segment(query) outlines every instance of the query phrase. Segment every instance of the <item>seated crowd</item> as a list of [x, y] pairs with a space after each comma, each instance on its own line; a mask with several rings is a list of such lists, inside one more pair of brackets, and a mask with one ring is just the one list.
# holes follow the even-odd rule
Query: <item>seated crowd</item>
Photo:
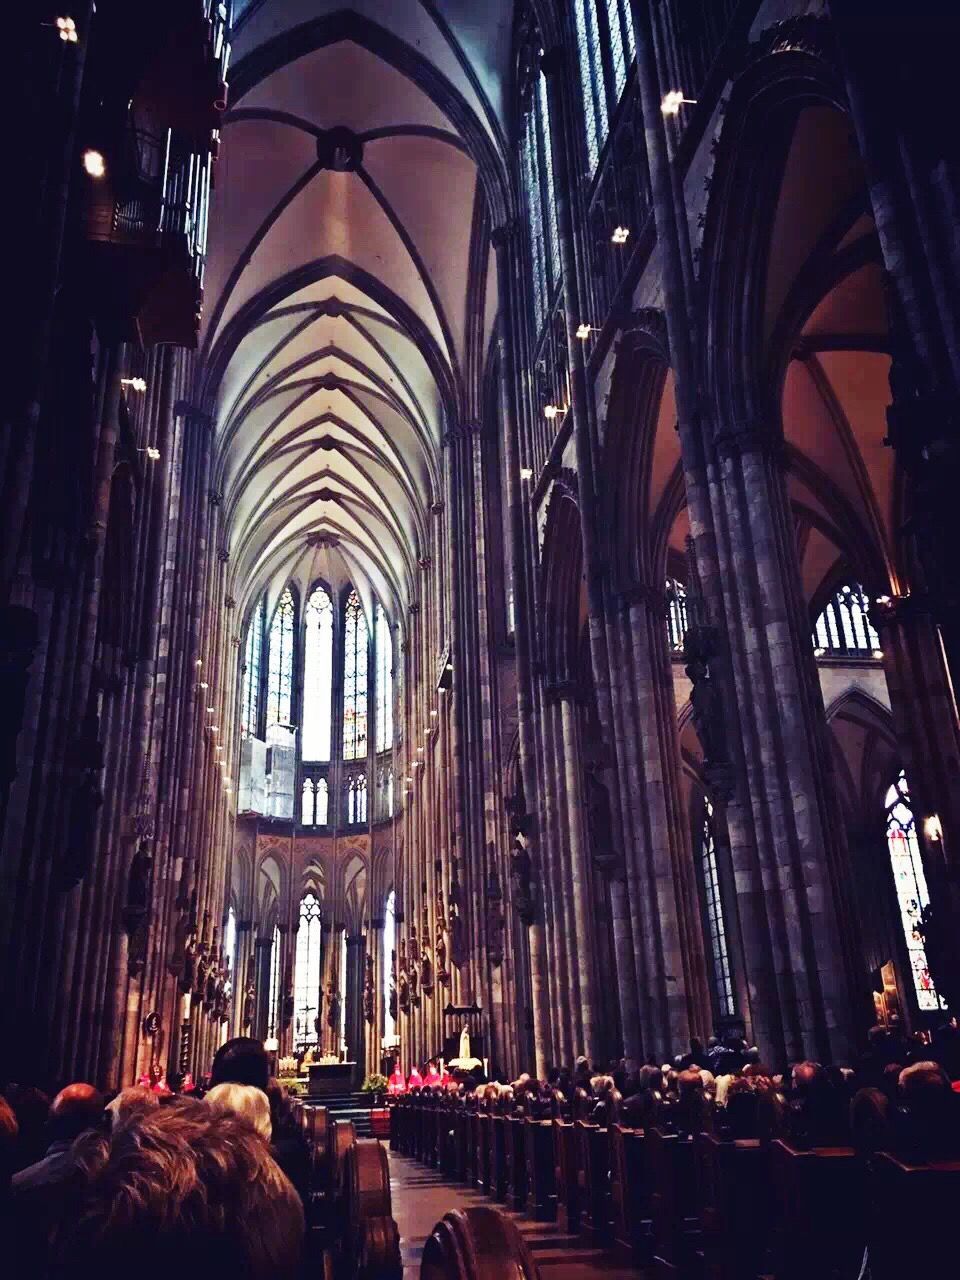
[[651, 1127], [680, 1134], [713, 1133], [723, 1138], [783, 1138], [796, 1148], [852, 1146], [867, 1155], [884, 1149], [916, 1161], [960, 1158], [960, 1031], [952, 1022], [942, 1027], [929, 1042], [920, 1038], [907, 1040], [881, 1026], [871, 1029], [868, 1048], [854, 1067], [826, 1066], [807, 1060], [782, 1073], [764, 1063], [758, 1050], [739, 1040], [711, 1038], [706, 1046], [693, 1038], [687, 1051], [664, 1065], [652, 1060], [633, 1072], [621, 1061], [595, 1072], [583, 1056], [569, 1069], [552, 1069], [544, 1081], [525, 1074], [511, 1083], [488, 1082], [481, 1068], [439, 1073], [434, 1059], [421, 1072], [414, 1069], [405, 1083], [398, 1071], [391, 1078], [391, 1093], [425, 1094], [506, 1114], [575, 1119], [639, 1129]]
[[189, 1259], [191, 1275], [279, 1280], [302, 1274], [305, 1201], [308, 1194], [309, 1154], [283, 1091], [269, 1075], [268, 1057], [260, 1041], [242, 1037], [225, 1043], [214, 1058], [208, 1088], [178, 1093], [167, 1087], [130, 1086], [108, 1100], [87, 1083], [69, 1084], [50, 1101], [36, 1089], [12, 1085], [0, 1097], [0, 1209], [14, 1267], [4, 1275], [56, 1278], [134, 1274], [146, 1280], [165, 1280]]

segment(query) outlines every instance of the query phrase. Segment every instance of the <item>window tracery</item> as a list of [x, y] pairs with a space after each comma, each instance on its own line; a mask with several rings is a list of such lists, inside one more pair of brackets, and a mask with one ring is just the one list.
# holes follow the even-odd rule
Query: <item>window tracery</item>
[[278, 724], [287, 725], [292, 723], [294, 636], [296, 617], [296, 608], [292, 589], [288, 586], [283, 591], [274, 614], [270, 629], [269, 648], [267, 708], [267, 725]]
[[368, 629], [361, 602], [356, 591], [352, 591], [346, 602], [344, 620], [344, 695], [343, 758], [348, 761], [364, 758], [367, 753], [367, 673]]
[[302, 1048], [319, 1042], [315, 1022], [318, 1015], [321, 986], [322, 956], [322, 921], [320, 900], [312, 890], [303, 895], [300, 903], [295, 966], [295, 1009], [294, 1013], [295, 1043]]
[[929, 970], [923, 939], [920, 930], [923, 911], [930, 901], [905, 771], [901, 771], [898, 777], [888, 790], [885, 798], [887, 842], [900, 914], [918, 1006], [921, 1011], [935, 1011], [946, 1007], [937, 992]]
[[574, 15], [584, 112], [584, 128], [589, 174], [594, 174], [609, 130], [609, 122], [624, 90], [630, 65], [635, 55], [635, 41], [629, 0], [575, 0]]
[[255, 607], [248, 624], [244, 656], [243, 684], [241, 702], [241, 736], [246, 737], [256, 736], [259, 724], [261, 668], [266, 606], [266, 600], [264, 596]]
[[305, 610], [302, 760], [324, 762], [329, 761], [331, 753], [333, 664], [333, 604], [329, 591], [318, 585], [311, 594]]
[[709, 958], [717, 1011], [721, 1019], [735, 1016], [736, 1010], [726, 928], [723, 910], [718, 869], [713, 807], [708, 798], [704, 797], [700, 836], [700, 864], [705, 916], [708, 934]]
[[858, 657], [881, 656], [881, 639], [869, 619], [869, 598], [859, 583], [851, 582], [842, 585], [828, 602], [818, 618], [814, 629], [813, 642], [817, 656], [849, 656]]

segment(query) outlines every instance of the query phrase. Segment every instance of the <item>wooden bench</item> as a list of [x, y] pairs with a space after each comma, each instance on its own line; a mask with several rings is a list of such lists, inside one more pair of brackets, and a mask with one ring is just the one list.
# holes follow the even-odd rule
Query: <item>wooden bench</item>
[[864, 1167], [850, 1147], [836, 1147], [799, 1150], [780, 1139], [769, 1144], [769, 1168], [775, 1207], [772, 1240], [772, 1268], [777, 1280], [824, 1280], [857, 1275], [864, 1250]]
[[692, 1271], [699, 1242], [699, 1204], [694, 1140], [652, 1128], [646, 1132], [646, 1143], [652, 1190], [651, 1213], [656, 1274], [660, 1277], [674, 1277]]
[[506, 1202], [510, 1209], [521, 1212], [527, 1208], [526, 1130], [525, 1121], [521, 1116], [510, 1116], [505, 1119], [504, 1134], [507, 1171]]
[[574, 1123], [577, 1135], [578, 1173], [581, 1212], [580, 1233], [595, 1246], [603, 1246], [612, 1240], [612, 1211], [610, 1191], [610, 1158], [609, 1135], [606, 1127], [579, 1120]]
[[577, 1234], [579, 1230], [581, 1210], [581, 1192], [578, 1171], [578, 1158], [577, 1133], [574, 1121], [553, 1120], [555, 1178], [557, 1201], [557, 1221], [563, 1231], [569, 1234]]
[[937, 1280], [957, 1270], [956, 1220], [953, 1216], [960, 1204], [960, 1160], [917, 1163], [883, 1153], [875, 1159], [870, 1183], [867, 1216], [867, 1236], [872, 1280]]
[[645, 1157], [645, 1136], [643, 1131], [614, 1124], [610, 1126], [611, 1192], [614, 1245], [627, 1261], [647, 1266], [653, 1257], [652, 1238], [651, 1199], [647, 1161]]
[[554, 1123], [550, 1120], [534, 1120], [529, 1118], [524, 1121], [527, 1188], [526, 1213], [536, 1221], [553, 1221], [557, 1215], [557, 1198]]
[[701, 1134], [696, 1141], [700, 1198], [701, 1247], [703, 1262], [703, 1280], [754, 1280], [764, 1270], [774, 1207], [769, 1172], [768, 1150], [756, 1139], [724, 1141], [710, 1134]]

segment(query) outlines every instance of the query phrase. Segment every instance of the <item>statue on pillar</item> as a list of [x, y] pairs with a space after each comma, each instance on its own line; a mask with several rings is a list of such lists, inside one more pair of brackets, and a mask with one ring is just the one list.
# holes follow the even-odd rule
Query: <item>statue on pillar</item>
[[410, 1007], [410, 995], [407, 968], [406, 941], [401, 937], [399, 956], [397, 967], [397, 984], [399, 1009], [405, 1013], [409, 1013]]
[[244, 1029], [249, 1030], [252, 1026], [254, 1020], [256, 996], [255, 986], [252, 981], [248, 986], [245, 994], [243, 1006], [242, 1023]]
[[364, 960], [363, 1016], [366, 1022], [372, 1023], [374, 1019], [374, 964], [372, 955], [367, 951]]
[[331, 980], [326, 985], [327, 1011], [327, 1026], [334, 1031], [339, 1031], [341, 1001], [340, 994], [336, 986]]
[[493, 860], [495, 853], [493, 844], [489, 843], [488, 848], [490, 864], [485, 897], [487, 956], [489, 962], [496, 967], [502, 964], [504, 952], [504, 919], [502, 895], [499, 878]]
[[450, 975], [447, 966], [447, 946], [444, 931], [441, 923], [438, 919], [437, 926], [435, 944], [436, 972], [437, 982], [443, 987], [448, 987], [450, 979]]
[[511, 853], [510, 874], [513, 903], [522, 922], [529, 925], [532, 921], [534, 914], [534, 902], [532, 880], [532, 863], [525, 836], [518, 832], [514, 837]]
[[409, 958], [407, 974], [411, 1002], [414, 1007], [419, 1007], [420, 1002], [418, 962], [419, 955], [418, 948], [417, 930], [415, 925], [411, 925], [409, 944]]

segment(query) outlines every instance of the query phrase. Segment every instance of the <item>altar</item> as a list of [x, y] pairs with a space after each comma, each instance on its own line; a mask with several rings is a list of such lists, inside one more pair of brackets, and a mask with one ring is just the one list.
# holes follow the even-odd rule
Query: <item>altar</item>
[[308, 1098], [319, 1099], [333, 1095], [349, 1094], [357, 1091], [361, 1083], [358, 1064], [354, 1062], [330, 1062], [326, 1063], [313, 1063], [308, 1066], [309, 1079], [308, 1088]]

